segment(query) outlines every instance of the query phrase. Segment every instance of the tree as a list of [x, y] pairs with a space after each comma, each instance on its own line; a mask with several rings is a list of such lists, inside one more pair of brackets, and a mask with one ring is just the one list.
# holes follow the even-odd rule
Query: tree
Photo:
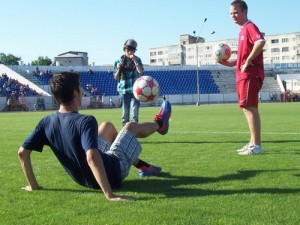
[[52, 64], [52, 60], [46, 56], [46, 57], [39, 56], [38, 59], [31, 62], [31, 65], [38, 66], [48, 66]]
[[21, 57], [17, 57], [11, 54], [5, 55], [7, 54], [1, 53], [0, 54], [0, 63], [6, 65], [19, 65], [19, 61], [21, 60]]

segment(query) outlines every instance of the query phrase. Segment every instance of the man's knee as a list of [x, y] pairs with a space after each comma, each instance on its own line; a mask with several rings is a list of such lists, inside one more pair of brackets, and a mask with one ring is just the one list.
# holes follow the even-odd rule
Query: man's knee
[[98, 135], [102, 137], [112, 143], [115, 138], [116, 138], [117, 134], [118, 134], [116, 129], [112, 123], [110, 122], [104, 122], [100, 124], [98, 128]]
[[133, 133], [135, 133], [135, 131], [138, 125], [138, 123], [134, 122], [127, 122], [122, 129], [125, 130], [129, 131]]
[[98, 131], [103, 130], [112, 129], [113, 126], [114, 128], [114, 125], [110, 122], [103, 122], [99, 125], [98, 130]]
[[245, 111], [247, 111], [251, 113], [255, 113], [258, 112], [258, 108], [254, 106], [244, 106], [243, 109]]

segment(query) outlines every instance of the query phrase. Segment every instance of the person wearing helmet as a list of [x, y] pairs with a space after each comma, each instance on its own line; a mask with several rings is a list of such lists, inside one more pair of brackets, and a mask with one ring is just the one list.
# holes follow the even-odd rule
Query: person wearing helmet
[[[114, 77], [118, 82], [117, 89], [121, 96], [122, 112], [122, 126], [124, 127], [127, 122], [138, 122], [140, 102], [134, 97], [133, 92], [133, 85], [137, 78], [143, 74], [144, 70], [142, 62], [140, 58], [135, 55], [137, 48], [137, 42], [132, 39], [127, 39], [123, 46], [123, 50], [125, 54], [120, 57], [114, 64]], [[138, 172], [140, 177], [156, 175], [161, 172], [161, 167], [150, 164], [140, 159], [138, 164], [134, 166], [138, 169]], [[131, 119], [129, 118], [131, 113]]]
[[[134, 97], [133, 92], [133, 85], [137, 78], [143, 74], [144, 70], [142, 62], [140, 58], [135, 55], [137, 48], [137, 43], [134, 39], [129, 39], [124, 43], [123, 50], [125, 54], [120, 57], [114, 64], [114, 77], [118, 82], [117, 89], [121, 96], [122, 112], [122, 127], [129, 121], [134, 122], [138, 122], [139, 118], [139, 110], [140, 102]], [[131, 118], [129, 117], [131, 113]]]

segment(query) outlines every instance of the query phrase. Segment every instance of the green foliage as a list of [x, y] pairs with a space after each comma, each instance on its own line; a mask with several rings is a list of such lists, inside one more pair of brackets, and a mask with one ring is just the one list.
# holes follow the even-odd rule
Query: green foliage
[[11, 54], [5, 55], [7, 54], [1, 53], [0, 54], [0, 64], [9, 65], [19, 65], [19, 62], [17, 62], [21, 60], [21, 57], [17, 57]]
[[38, 59], [31, 62], [31, 65], [38, 66], [48, 66], [52, 64], [52, 60], [46, 56], [46, 57], [39, 56]]
[[[288, 225], [300, 224], [299, 212], [300, 192], [299, 182], [300, 174], [299, 119], [300, 103], [265, 103], [260, 105], [264, 154], [255, 156], [239, 156], [235, 151], [248, 141], [249, 135], [243, 112], [234, 104], [222, 105], [174, 106], [168, 134], [163, 136], [156, 133], [150, 137], [141, 140], [143, 148], [141, 158], [155, 164], [162, 166], [164, 172], [158, 177], [139, 178], [136, 169], [132, 168], [121, 189], [115, 191], [116, 193], [137, 196], [139, 201], [117, 202], [106, 201], [100, 191], [81, 187], [71, 180], [47, 146], [42, 154], [32, 153], [33, 166], [37, 177], [44, 190], [33, 192], [26, 192], [19, 189], [27, 184], [17, 158], [17, 150], [19, 146], [41, 118], [51, 112], [1, 113], [0, 136], [0, 181], [1, 185], [0, 200], [0, 224], [143, 224], [212, 224], [279, 225], [283, 224]], [[102, 109], [100, 110], [85, 110], [80, 113], [95, 115], [99, 123], [110, 119], [120, 130], [121, 118], [121, 109]], [[141, 108], [140, 115], [141, 122], [152, 121], [154, 115], [158, 110], [157, 106]]]

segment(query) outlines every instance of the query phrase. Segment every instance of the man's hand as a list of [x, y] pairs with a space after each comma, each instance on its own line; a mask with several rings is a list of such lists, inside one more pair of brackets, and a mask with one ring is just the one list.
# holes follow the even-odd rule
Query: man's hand
[[111, 196], [106, 196], [106, 199], [112, 201], [120, 201], [133, 200], [137, 200], [137, 198], [132, 196], [116, 195], [112, 194]]
[[122, 64], [120, 63], [117, 64], [117, 69], [120, 69], [122, 66]]
[[252, 62], [250, 60], [246, 60], [246, 62], [242, 65], [241, 65], [240, 69], [243, 74], [248, 66], [253, 66]]
[[134, 54], [130, 54], [129, 57], [131, 59], [135, 60], [135, 55]]
[[225, 66], [230, 67], [232, 67], [236, 65], [236, 60], [231, 61], [225, 60], [221, 60], [216, 63], [218, 63]]
[[42, 188], [44, 187], [40, 186], [33, 188], [33, 187], [29, 185], [24, 187], [23, 187], [20, 189], [27, 191], [32, 191], [39, 190], [44, 189]]

